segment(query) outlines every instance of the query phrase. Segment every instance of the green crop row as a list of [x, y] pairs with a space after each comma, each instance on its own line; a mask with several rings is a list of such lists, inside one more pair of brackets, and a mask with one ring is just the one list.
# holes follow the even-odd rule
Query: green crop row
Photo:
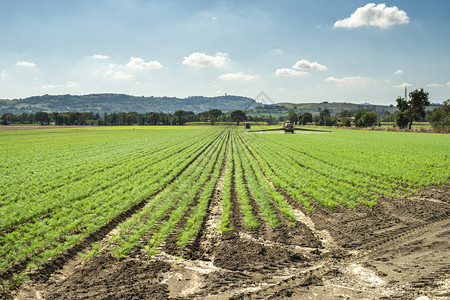
[[[170, 227], [176, 225], [180, 216], [186, 209], [186, 205], [193, 201], [199, 189], [209, 175], [210, 168], [215, 167], [212, 159], [213, 155], [217, 155], [217, 149], [224, 139], [224, 134], [221, 134], [220, 138], [216, 139], [211, 145], [202, 151], [201, 155], [194, 161], [171, 183], [155, 196], [149, 199], [148, 203], [144, 208], [120, 225], [118, 233], [110, 239], [111, 246], [110, 247], [111, 251], [117, 258], [121, 258], [136, 246], [146, 234], [150, 232], [158, 223], [161, 233], [155, 234], [155, 238], [153, 244], [158, 244], [162, 241], [161, 237], [171, 232]], [[170, 222], [165, 223], [166, 226], [162, 225], [162, 220], [165, 216], [169, 218]]]
[[[88, 172], [84, 177], [89, 178], [91, 185], [87, 185], [83, 180], [72, 182], [65, 185], [63, 181], [61, 187], [72, 187], [65, 189], [66, 193], [56, 193], [54, 189], [43, 195], [42, 200], [34, 199], [24, 199], [9, 207], [10, 211], [3, 210], [3, 216], [2, 223], [4, 232], [0, 234], [0, 267], [3, 268], [17, 261], [28, 259], [32, 262], [30, 266], [41, 263], [71, 247], [89, 234], [93, 232], [133, 205], [155, 193], [166, 185], [198, 155], [207, 148], [209, 144], [221, 134], [219, 131], [203, 131], [201, 136], [197, 135], [197, 140], [187, 140], [180, 143], [177, 139], [166, 139], [166, 143], [171, 145], [157, 155], [144, 155], [116, 168], [110, 168], [91, 176]], [[32, 218], [22, 217], [19, 221], [30, 220], [25, 222], [18, 223], [14, 218], [23, 214]], [[44, 213], [44, 217], [40, 218], [35, 216], [40, 216]], [[151, 144], [152, 138], [146, 141]]]
[[447, 136], [414, 134], [408, 135], [391, 135], [385, 132], [364, 132], [334, 131], [330, 134], [312, 133], [298, 133], [294, 135], [276, 134], [241, 134], [244, 141], [258, 161], [267, 176], [274, 184], [294, 197], [308, 209], [312, 210], [311, 199], [331, 209], [338, 204], [351, 207], [361, 204], [371, 206], [375, 205], [379, 197], [409, 196], [416, 192], [421, 186], [447, 183], [450, 176], [448, 154], [450, 144]]

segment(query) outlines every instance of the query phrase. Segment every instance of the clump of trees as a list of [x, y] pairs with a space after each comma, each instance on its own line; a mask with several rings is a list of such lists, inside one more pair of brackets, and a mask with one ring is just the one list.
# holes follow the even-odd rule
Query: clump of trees
[[376, 112], [369, 110], [363, 109], [359, 109], [355, 112], [354, 117], [354, 122], [356, 127], [370, 127], [376, 124], [378, 119], [378, 115]]
[[302, 125], [307, 125], [307, 123], [313, 122], [313, 117], [311, 113], [307, 112], [303, 113], [299, 116], [299, 123]]
[[440, 107], [441, 108], [434, 109], [429, 120], [432, 127], [437, 129], [440, 131], [450, 131], [450, 99], [446, 99]]
[[404, 128], [408, 127], [410, 130], [413, 122], [414, 121], [418, 121], [426, 115], [425, 111], [425, 107], [431, 104], [428, 97], [429, 93], [424, 91], [422, 87], [420, 90], [415, 90], [409, 93], [409, 101], [399, 96], [396, 101], [398, 110], [394, 115], [394, 119], [396, 124], [399, 128]]

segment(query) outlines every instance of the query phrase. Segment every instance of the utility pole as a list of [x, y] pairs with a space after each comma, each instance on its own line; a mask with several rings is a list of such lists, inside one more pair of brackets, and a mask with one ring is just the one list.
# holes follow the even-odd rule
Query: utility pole
[[407, 100], [407, 88], [405, 85], [405, 98], [404, 96], [406, 102]]

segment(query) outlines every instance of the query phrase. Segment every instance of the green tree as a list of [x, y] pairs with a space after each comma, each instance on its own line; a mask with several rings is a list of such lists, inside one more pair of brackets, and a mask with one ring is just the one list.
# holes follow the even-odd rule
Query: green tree
[[240, 110], [236, 110], [231, 113], [231, 119], [236, 122], [237, 122], [237, 125], [239, 125], [239, 123], [246, 120], [247, 118], [247, 117], [244, 111]]
[[293, 110], [290, 110], [287, 116], [287, 120], [289, 120], [292, 124], [296, 124], [298, 121], [298, 117], [297, 113]]
[[311, 113], [307, 112], [303, 113], [302, 113], [299, 118], [299, 123], [301, 123], [303, 125], [308, 125], [306, 124], [313, 121], [313, 117]]
[[448, 100], [444, 101], [440, 108], [433, 110], [432, 114], [430, 118], [430, 123], [434, 129], [435, 128], [436, 128], [441, 130], [446, 128], [450, 128], [450, 99], [446, 99]]
[[[400, 97], [396, 99], [397, 103], [397, 107], [399, 111], [403, 112], [403, 115], [397, 114], [396, 120], [404, 121], [405, 116], [408, 120], [408, 126], [410, 130], [413, 122], [414, 121], [419, 121], [423, 117], [425, 117], [425, 107], [431, 104], [428, 97], [429, 93], [424, 91], [422, 87], [420, 90], [415, 90], [409, 93], [410, 100], [406, 101], [406, 99]], [[403, 123], [402, 124], [396, 123], [400, 128], [404, 128], [405, 126], [402, 127]]]
[[396, 125], [400, 128], [406, 128], [409, 122], [409, 117], [408, 119], [407, 111], [403, 111], [399, 110], [394, 113], [394, 121]]
[[351, 121], [349, 117], [345, 117], [343, 118], [342, 119], [342, 126], [349, 127], [351, 127]]
[[380, 120], [382, 122], [392, 122], [394, 121], [393, 116], [394, 115], [389, 112], [390, 111], [386, 111], [381, 115]]
[[319, 117], [319, 125], [322, 126], [332, 126], [333, 124], [333, 119], [331, 116], [331, 112], [328, 110], [330, 109], [324, 109], [324, 110], [320, 112]]
[[46, 112], [40, 111], [35, 114], [35, 120], [42, 125], [51, 123], [50, 122], [50, 115]]
[[372, 126], [376, 123], [378, 119], [378, 115], [376, 112], [372, 111], [366, 111], [362, 116], [360, 120], [362, 127], [368, 127]]
[[185, 121], [184, 114], [185, 112], [182, 110], [178, 110], [174, 112], [174, 117], [176, 120], [176, 121], [179, 125], [183, 125]]
[[3, 125], [7, 125], [9, 124], [9, 120], [10, 118], [8, 113], [4, 113], [1, 117], [0, 120], [1, 118], [1, 124]]
[[366, 109], [359, 109], [355, 111], [354, 118], [354, 122], [356, 127], [369, 127], [374, 125], [378, 119], [378, 115], [376, 112]]
[[352, 115], [350, 111], [348, 110], [343, 110], [337, 115], [341, 118], [345, 118], [353, 116]]
[[222, 115], [222, 111], [218, 109], [213, 109], [209, 111], [208, 112], [208, 116], [210, 120], [211, 124], [211, 125], [215, 125], [214, 124], [221, 115]]

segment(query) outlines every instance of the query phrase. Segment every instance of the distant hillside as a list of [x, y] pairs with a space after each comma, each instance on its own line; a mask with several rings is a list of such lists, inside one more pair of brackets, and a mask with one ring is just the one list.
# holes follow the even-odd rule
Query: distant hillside
[[26, 113], [34, 113], [39, 111], [54, 112], [91, 112], [95, 113], [112, 112], [132, 112], [134, 111], [139, 113], [154, 112], [172, 113], [178, 110], [191, 111], [197, 113], [214, 109], [218, 109], [224, 111], [252, 108], [260, 105], [256, 101], [250, 98], [238, 96], [227, 96], [211, 97], [195, 96], [186, 98], [164, 97], [139, 97], [121, 94], [91, 94], [89, 95], [48, 95], [31, 97], [23, 99], [7, 100], [0, 100], [0, 115], [7, 113], [19, 114]]
[[333, 103], [325, 102], [320, 103], [315, 103], [293, 104], [283, 104], [283, 106], [289, 109], [293, 109], [297, 111], [305, 112], [318, 113], [325, 109], [329, 109], [332, 115], [336, 114], [344, 110], [350, 110], [348, 111], [359, 109], [366, 109], [375, 111], [381, 114], [385, 111], [389, 111], [390, 113], [394, 113], [398, 108], [394, 105], [387, 106], [385, 105], [361, 104], [357, 104], [342, 102], [331, 102]]
[[[261, 116], [264, 115], [269, 115], [273, 116], [286, 115], [291, 110], [301, 113], [308, 112], [314, 115], [318, 114], [325, 109], [327, 109], [334, 115], [344, 110], [348, 110], [350, 111], [360, 109], [366, 109], [374, 111], [381, 115], [387, 110], [391, 114], [398, 110], [395, 105], [375, 105], [366, 103], [364, 104], [357, 104], [342, 102], [323, 102], [321, 103], [280, 103], [273, 105], [266, 105], [247, 110], [248, 114]], [[426, 110], [432, 110], [439, 107], [439, 104], [431, 104], [431, 106], [426, 107]]]

